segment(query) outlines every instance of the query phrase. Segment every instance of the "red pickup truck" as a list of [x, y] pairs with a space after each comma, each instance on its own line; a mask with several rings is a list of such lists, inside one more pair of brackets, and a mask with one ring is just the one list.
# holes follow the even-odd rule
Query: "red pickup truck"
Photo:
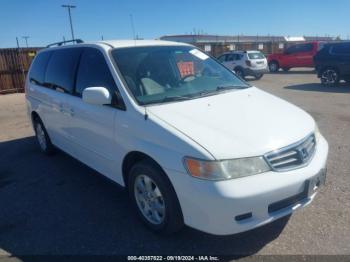
[[306, 43], [302, 43], [293, 45], [286, 49], [283, 53], [277, 54], [272, 54], [268, 56], [268, 60], [269, 68], [270, 72], [277, 72], [281, 67], [285, 72], [292, 68], [297, 67], [314, 67], [313, 58], [316, 53], [320, 50], [323, 45], [323, 42], [308, 42]]

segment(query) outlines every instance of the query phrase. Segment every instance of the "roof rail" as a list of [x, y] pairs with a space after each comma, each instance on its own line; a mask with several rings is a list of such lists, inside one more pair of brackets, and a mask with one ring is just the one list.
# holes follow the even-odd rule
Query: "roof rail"
[[72, 39], [74, 40], [70, 40], [58, 42], [47, 45], [46, 48], [48, 48], [54, 46], [61, 46], [67, 43], [78, 43], [76, 44], [84, 43], [83, 40], [79, 39]]

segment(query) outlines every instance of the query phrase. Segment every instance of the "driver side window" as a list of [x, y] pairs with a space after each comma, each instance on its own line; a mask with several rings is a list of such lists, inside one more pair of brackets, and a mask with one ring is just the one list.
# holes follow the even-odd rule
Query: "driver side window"
[[108, 66], [102, 53], [98, 50], [94, 48], [85, 48], [81, 56], [79, 68], [77, 73], [76, 86], [75, 93], [79, 96], [81, 96], [84, 89], [88, 87], [104, 87], [108, 89], [113, 94], [117, 89], [115, 82]]

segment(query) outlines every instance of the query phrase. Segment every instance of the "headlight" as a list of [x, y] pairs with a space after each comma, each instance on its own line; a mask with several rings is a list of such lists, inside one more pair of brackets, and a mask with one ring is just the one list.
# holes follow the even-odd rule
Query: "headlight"
[[228, 160], [214, 161], [210, 161], [202, 160], [188, 157], [184, 157], [184, 163], [185, 167], [190, 175], [194, 177], [210, 180], [225, 180], [249, 176], [269, 171], [271, 169], [266, 162], [263, 157], [253, 157], [236, 159]]

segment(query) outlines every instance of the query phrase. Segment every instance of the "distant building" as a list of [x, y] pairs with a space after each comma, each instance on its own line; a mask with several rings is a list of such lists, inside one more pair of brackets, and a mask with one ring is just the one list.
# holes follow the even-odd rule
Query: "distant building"
[[329, 37], [308, 36], [296, 37], [270, 36], [249, 36], [241, 35], [233, 36], [211, 35], [166, 35], [159, 38], [162, 40], [181, 42], [192, 44], [213, 55], [217, 56], [225, 52], [236, 50], [259, 50], [266, 54], [282, 52], [287, 47], [294, 43], [306, 42], [311, 41], [323, 41], [327, 42], [336, 40], [335, 38]]

